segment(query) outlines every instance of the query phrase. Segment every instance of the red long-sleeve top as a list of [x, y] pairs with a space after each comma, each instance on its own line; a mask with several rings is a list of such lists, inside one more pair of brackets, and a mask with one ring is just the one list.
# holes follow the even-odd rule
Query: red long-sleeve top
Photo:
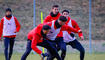
[[56, 17], [52, 17], [50, 13], [47, 17], [46, 16], [43, 23], [45, 23], [50, 22], [54, 20], [58, 20], [61, 15], [59, 12]]
[[43, 42], [43, 38], [42, 40], [43, 37], [41, 33], [41, 31], [43, 26], [44, 25], [40, 24], [39, 25], [28, 33], [28, 39], [33, 41], [32, 42], [31, 48], [36, 52], [39, 54], [43, 53], [42, 52], [42, 51], [37, 48], [37, 44], [41, 42]]
[[[37, 44], [43, 42], [43, 37], [41, 33], [42, 28], [44, 24], [39, 24], [38, 26], [28, 33], [28, 39], [31, 40], [32, 40], [32, 45], [31, 46], [33, 50], [39, 54], [41, 54], [43, 52], [37, 48]], [[69, 32], [72, 32], [70, 31], [77, 33], [78, 33], [78, 30], [75, 29], [66, 25], [64, 25], [61, 27], [61, 31], [65, 31], [65, 30]], [[52, 26], [52, 22], [46, 24], [49, 25], [51, 27]], [[54, 28], [57, 29], [55, 24], [54, 23]]]
[[[78, 30], [81, 30], [79, 26], [75, 20], [70, 18], [69, 16], [68, 19], [66, 23], [67, 25], [68, 23], [71, 19], [72, 27]], [[78, 33], [79, 38], [80, 37], [83, 36], [83, 33]]]

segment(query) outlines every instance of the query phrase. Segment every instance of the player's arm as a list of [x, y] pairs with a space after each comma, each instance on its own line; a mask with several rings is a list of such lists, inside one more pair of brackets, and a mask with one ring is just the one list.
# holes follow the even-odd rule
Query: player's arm
[[34, 35], [32, 41], [31, 47], [36, 53], [41, 54], [43, 52], [37, 48], [37, 41], [40, 40], [40, 36], [38, 34], [34, 33]]
[[21, 26], [16, 17], [14, 17], [16, 25], [16, 29], [15, 33], [18, 32], [19, 32], [19, 31], [21, 27]]
[[73, 33], [77, 33], [81, 32], [81, 31], [73, 28], [67, 25], [63, 25], [61, 28], [61, 31], [67, 31], [68, 33], [75, 32]]
[[2, 19], [0, 23], [0, 41], [2, 36], [3, 30], [3, 25], [4, 19]]
[[[0, 41], [1, 39], [1, 35], [2, 35], [1, 31], [0, 32]], [[1, 30], [1, 21], [0, 23], [0, 30]]]
[[[72, 20], [72, 24], [73, 28], [78, 29], [76, 30], [81, 30], [79, 26], [75, 20]], [[81, 39], [82, 41], [84, 39], [83, 34], [84, 33], [78, 33], [78, 35]]]
[[38, 53], [42, 60], [43, 60], [43, 57], [48, 56], [46, 54], [42, 53], [42, 51], [37, 48], [37, 41], [40, 40], [40, 36], [35, 33], [33, 37], [32, 44], [31, 43], [31, 48], [37, 53]]

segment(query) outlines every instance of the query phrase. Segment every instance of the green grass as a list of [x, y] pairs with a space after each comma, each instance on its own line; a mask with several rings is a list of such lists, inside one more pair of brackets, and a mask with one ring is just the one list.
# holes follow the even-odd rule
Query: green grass
[[[105, 53], [100, 53], [96, 54], [93, 54], [89, 55], [91, 54], [86, 54], [85, 56], [85, 60], [104, 60], [105, 58]], [[71, 53], [72, 54], [67, 54], [66, 59], [64, 60], [79, 60], [79, 54], [75, 54]], [[34, 55], [30, 54], [27, 59], [28, 60], [41, 60], [39, 56], [40, 55]], [[12, 59], [10, 60], [20, 60], [22, 54], [13, 54]], [[0, 54], [0, 60], [5, 60], [4, 57], [4, 55], [2, 54]]]

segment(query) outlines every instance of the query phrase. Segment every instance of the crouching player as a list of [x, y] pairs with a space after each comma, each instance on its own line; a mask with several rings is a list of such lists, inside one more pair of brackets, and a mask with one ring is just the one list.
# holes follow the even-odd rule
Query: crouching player
[[43, 52], [36, 47], [39, 46], [46, 48], [52, 55], [53, 56], [54, 56], [58, 59], [56, 60], [61, 60], [61, 59], [58, 53], [57, 52], [56, 48], [52, 46], [52, 45], [49, 41], [44, 38], [46, 38], [46, 34], [50, 31], [51, 27], [48, 25], [39, 24], [39, 25], [28, 33], [28, 37], [26, 50], [21, 59], [22, 60], [26, 60], [27, 55], [28, 56], [32, 49], [37, 53], [39, 54], [42, 60], [44, 59], [42, 58], [46, 56], [46, 54], [42, 53]]

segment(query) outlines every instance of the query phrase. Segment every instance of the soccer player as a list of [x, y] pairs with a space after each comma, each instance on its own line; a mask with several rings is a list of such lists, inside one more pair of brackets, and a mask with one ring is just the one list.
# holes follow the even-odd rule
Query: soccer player
[[[57, 43], [60, 43], [60, 40], [56, 40], [56, 38], [60, 31], [68, 31], [66, 32], [71, 33], [71, 31], [77, 33], [79, 33], [77, 32], [82, 30], [77, 30], [72, 28], [69, 26], [65, 25], [65, 24], [67, 20], [65, 16], [59, 16], [61, 17], [57, 20], [51, 21], [53, 22], [49, 22], [51, 25], [51, 31], [47, 34], [47, 38], [48, 38], [50, 42], [54, 44], [55, 47]], [[47, 59], [49, 60], [53, 60], [55, 58], [51, 56]]]
[[[31, 48], [31, 45], [32, 45], [32, 47], [34, 47], [36, 52], [41, 56], [42, 60], [44, 57], [48, 55], [43, 53], [36, 47], [36, 45], [40, 43], [40, 45], [44, 38], [45, 39], [46, 38], [46, 34], [49, 32], [50, 29], [52, 28], [49, 26], [48, 25], [42, 25], [42, 24], [40, 24], [35, 28], [29, 32], [27, 37], [28, 37], [28, 40], [27, 40], [27, 47], [26, 47], [26, 50], [22, 57], [21, 57], [21, 60], [26, 60], [27, 57], [29, 54], [31, 52], [32, 48]], [[34, 40], [35, 43], [36, 44], [35, 46], [32, 45], [32, 40]], [[46, 44], [43, 42], [43, 44]], [[35, 39], [35, 40], [34, 39]]]
[[[80, 42], [76, 39], [74, 33], [73, 32], [70, 34], [67, 33], [69, 32], [63, 31], [63, 35], [64, 41], [67, 45], [69, 45], [73, 48], [78, 50], [80, 53], [80, 60], [84, 60], [85, 51], [83, 47]], [[62, 13], [62, 15], [66, 17], [68, 19], [66, 23], [67, 25], [74, 28], [78, 30], [81, 30], [76, 21], [72, 19], [70, 19], [69, 15], [69, 11], [67, 10], [63, 10]], [[83, 34], [82, 33], [78, 33], [78, 37], [79, 36], [81, 40], [84, 40]]]
[[[16, 34], [18, 32], [19, 32], [21, 26], [20, 25], [17, 19], [17, 18], [12, 15], [12, 11], [9, 7], [8, 9], [7, 7], [5, 15], [1, 20], [0, 25], [0, 40], [3, 33], [4, 41], [4, 50], [5, 60], [10, 60], [13, 52], [13, 48], [15, 40]], [[9, 52], [8, 54], [8, 50], [9, 48]]]
[[[50, 13], [44, 20], [44, 23], [50, 22], [56, 20], [58, 20], [61, 15], [59, 12], [59, 6], [57, 5], [53, 5]], [[58, 35], [57, 35], [55, 43], [59, 46], [62, 52], [61, 51], [61, 56], [62, 60], [64, 60], [66, 53], [66, 45], [63, 39], [63, 33], [61, 32], [60, 31]]]
[[51, 9], [51, 10], [50, 14], [46, 17], [45, 16], [44, 23], [53, 21], [54, 20], [60, 19], [58, 18], [62, 15], [59, 13], [59, 6], [57, 5], [53, 5]]
[[27, 46], [26, 50], [21, 59], [22, 60], [26, 60], [27, 55], [28, 56], [32, 49], [37, 53], [39, 54], [42, 59], [43, 60], [43, 57], [47, 56], [47, 54], [41, 53], [43, 52], [36, 47], [39, 46], [46, 48], [49, 52], [50, 50], [50, 52], [52, 55], [53, 56], [57, 56], [55, 57], [59, 60], [61, 60], [61, 59], [58, 53], [57, 52], [56, 48], [54, 47], [53, 46], [46, 38], [46, 34], [50, 31], [51, 27], [49, 25], [39, 24], [39, 25], [28, 33], [28, 37]]

